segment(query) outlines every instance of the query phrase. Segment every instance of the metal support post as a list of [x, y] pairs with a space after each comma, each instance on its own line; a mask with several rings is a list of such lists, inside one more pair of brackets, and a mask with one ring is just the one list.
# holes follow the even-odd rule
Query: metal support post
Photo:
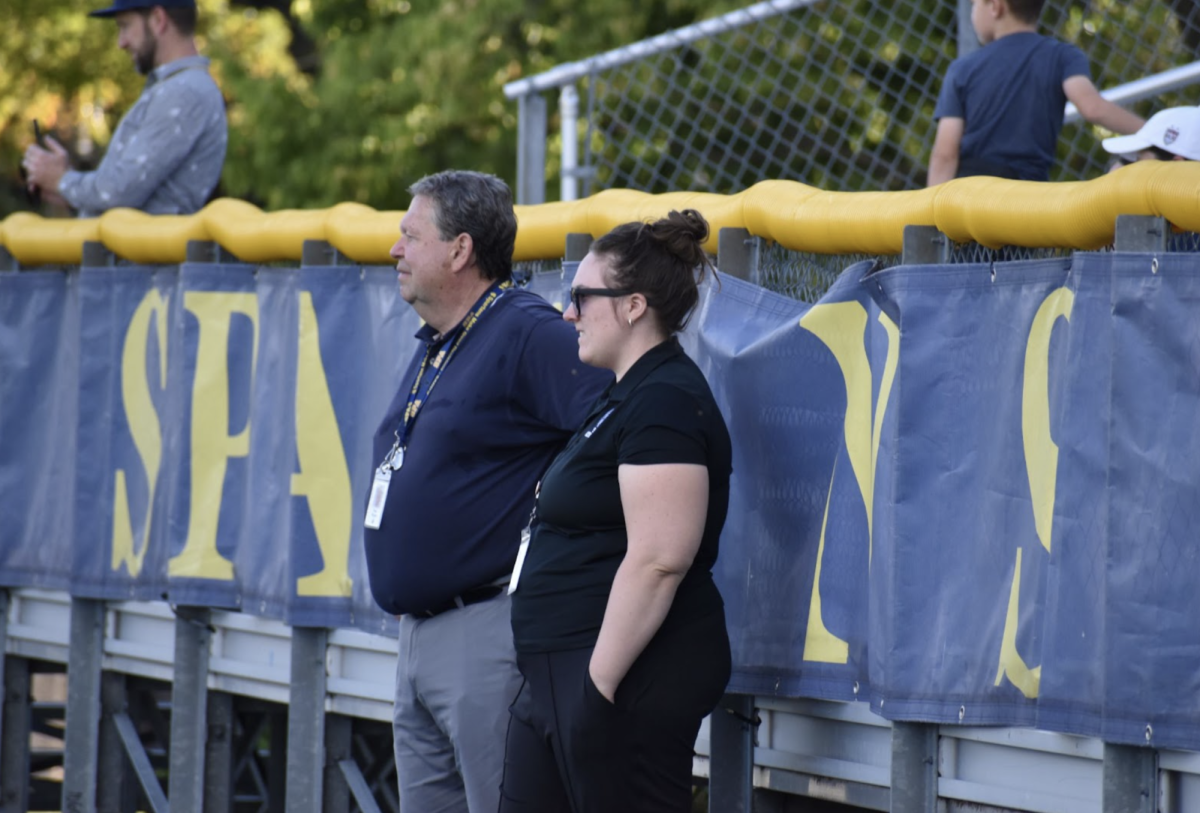
[[972, 0], [957, 0], [957, 56], [962, 57], [977, 50], [982, 47], [974, 30], [971, 20]]
[[1123, 252], [1164, 253], [1167, 247], [1167, 239], [1170, 233], [1170, 226], [1164, 218], [1155, 216], [1131, 215], [1120, 215], [1116, 218], [1114, 241], [1115, 250]]
[[[9, 599], [8, 589], [0, 588], [0, 687], [5, 685], [4, 679], [7, 648], [7, 630]], [[4, 704], [0, 701], [0, 731], [3, 731], [4, 713]]]
[[29, 808], [30, 778], [30, 743], [32, 719], [29, 660], [14, 656], [6, 656], [4, 662], [3, 691], [3, 719], [0, 725], [0, 813], [25, 813]]
[[116, 255], [100, 242], [96, 241], [84, 241], [82, 248], [81, 268], [101, 268], [112, 267], [116, 265]]
[[325, 760], [323, 768], [324, 779], [322, 808], [325, 813], [348, 813], [350, 806], [350, 787], [340, 766], [341, 762], [349, 762], [357, 771], [357, 766], [353, 761], [352, 737], [353, 733], [353, 719], [344, 715], [328, 714], [325, 720]]
[[354, 262], [341, 253], [331, 244], [323, 240], [303, 240], [301, 266], [324, 266], [354, 265]]
[[[266, 806], [268, 810], [286, 810], [287, 786], [287, 760], [289, 710], [273, 708], [266, 714], [269, 731], [269, 740], [267, 760], [267, 793]], [[292, 701], [296, 699], [293, 694]]]
[[718, 233], [718, 249], [717, 266], [720, 272], [755, 284], [759, 284], [759, 240], [744, 228], [721, 228]]
[[578, 233], [568, 233], [566, 237], [562, 276], [563, 295], [562, 308], [565, 312], [568, 304], [566, 293], [572, 284], [580, 262], [586, 257], [594, 240], [590, 234]]
[[545, 98], [538, 92], [532, 92], [518, 99], [518, 144], [516, 202], [523, 205], [541, 204], [545, 201], [546, 141], [547, 129], [547, 107]]
[[357, 764], [352, 760], [343, 760], [339, 766], [359, 808], [364, 813], [382, 813], [373, 796], [368, 785]]
[[560, 194], [560, 201], [572, 201], [578, 198], [578, 124], [579, 102], [578, 92], [574, 84], [565, 84], [560, 90], [559, 100], [560, 128], [562, 144]]
[[590, 249], [591, 245], [594, 241], [592, 235], [581, 233], [570, 233], [566, 235], [564, 260], [571, 262], [578, 262], [583, 260]]
[[169, 808], [168, 802], [152, 765], [138, 735], [137, 729], [127, 712], [121, 712], [114, 715], [112, 719], [124, 750], [153, 813], [168, 813]]
[[104, 602], [91, 599], [71, 598], [68, 664], [68, 693], [64, 739], [64, 778], [62, 792], [62, 813], [88, 813], [96, 809], [96, 788], [98, 757], [98, 739], [100, 715], [100, 693], [105, 611]]
[[950, 240], [933, 226], [924, 226], [906, 225], [903, 230], [902, 257], [902, 264], [907, 265], [932, 264], [944, 264], [949, 262]]
[[135, 813], [137, 800], [136, 791], [132, 783], [127, 781], [129, 763], [116, 722], [117, 717], [128, 713], [125, 674], [106, 672], [101, 675], [101, 720], [99, 734], [99, 759], [97, 767], [97, 812], [102, 813]]
[[1102, 785], [1102, 813], [1155, 813], [1158, 809], [1158, 753], [1154, 748], [1114, 744], [1105, 742], [1103, 754]]
[[709, 809], [712, 813], [750, 813], [753, 809], [753, 763], [757, 721], [753, 696], [745, 695], [725, 694], [710, 716]]
[[286, 809], [289, 813], [321, 813], [323, 800], [323, 781], [325, 761], [325, 706], [327, 675], [325, 659], [329, 632], [325, 628], [292, 627], [290, 694], [287, 716], [288, 721], [286, 770], [287, 774]]
[[189, 263], [215, 264], [222, 263], [234, 263], [241, 262], [236, 257], [214, 241], [188, 240], [186, 247], [185, 261]]
[[169, 762], [171, 808], [178, 813], [200, 813], [203, 809], [205, 747], [206, 733], [207, 683], [212, 634], [211, 611], [204, 607], [182, 607], [176, 607], [174, 659], [174, 674], [172, 686]]
[[[929, 723], [894, 721], [892, 725], [890, 787], [890, 812], [895, 813], [934, 813], [937, 808], [938, 786], [938, 726]], [[903, 229], [902, 263], [906, 265], [940, 264], [948, 262], [950, 242], [947, 237], [934, 227], [909, 225]]]
[[895, 721], [892, 728], [891, 791], [890, 813], [935, 813], [937, 806], [938, 783], [937, 768], [938, 740], [937, 728], [935, 724]]
[[227, 693], [214, 691], [207, 694], [207, 738], [205, 744], [203, 808], [204, 813], [230, 813], [233, 808], [234, 762], [234, 744], [235, 728], [233, 696]]

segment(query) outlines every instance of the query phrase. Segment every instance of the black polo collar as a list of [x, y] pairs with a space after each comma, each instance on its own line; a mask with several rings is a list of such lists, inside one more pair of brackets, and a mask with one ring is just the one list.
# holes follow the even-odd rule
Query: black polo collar
[[619, 402], [629, 395], [650, 373], [665, 363], [685, 354], [676, 336], [672, 336], [643, 354], [630, 368], [622, 378], [612, 384], [604, 399], [608, 403]]

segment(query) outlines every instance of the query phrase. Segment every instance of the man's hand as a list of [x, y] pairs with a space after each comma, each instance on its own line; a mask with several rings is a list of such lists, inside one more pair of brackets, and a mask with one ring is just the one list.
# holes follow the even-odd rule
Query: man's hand
[[49, 149], [45, 149], [35, 144], [28, 146], [23, 159], [23, 165], [27, 174], [27, 183], [32, 192], [35, 187], [46, 193], [57, 193], [59, 184], [63, 176], [70, 168], [68, 151], [52, 137], [46, 136], [45, 141]]

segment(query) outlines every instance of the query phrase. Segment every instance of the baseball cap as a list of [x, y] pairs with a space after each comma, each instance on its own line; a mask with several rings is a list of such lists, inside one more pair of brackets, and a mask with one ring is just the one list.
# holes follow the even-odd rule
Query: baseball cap
[[1200, 107], [1185, 106], [1165, 109], [1153, 115], [1137, 133], [1103, 139], [1104, 150], [1131, 160], [1136, 159], [1138, 151], [1156, 147], [1191, 160], [1200, 160]]
[[156, 6], [169, 7], [195, 7], [195, 0], [113, 0], [113, 5], [108, 8], [90, 12], [88, 16], [93, 17], [112, 17], [122, 12], [146, 9]]

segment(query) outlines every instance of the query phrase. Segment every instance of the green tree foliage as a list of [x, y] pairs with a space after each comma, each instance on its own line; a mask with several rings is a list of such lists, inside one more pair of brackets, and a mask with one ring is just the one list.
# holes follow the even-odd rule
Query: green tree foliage
[[[407, 205], [406, 187], [421, 175], [449, 167], [469, 167], [515, 178], [516, 106], [501, 92], [505, 83], [747, 5], [739, 0], [412, 0], [201, 0], [200, 43], [229, 102], [230, 148], [220, 191], [273, 209], [325, 207], [346, 200], [392, 209]], [[620, 141], [630, 166], [618, 172], [599, 163], [597, 182], [614, 172], [637, 183], [638, 168], [686, 163], [672, 188], [715, 188], [732, 192], [764, 177], [792, 177], [827, 188], [906, 188], [921, 179], [931, 140], [932, 102], [946, 64], [955, 53], [953, 3], [880, 4], [859, 0], [819, 0], [780, 36], [763, 28], [717, 60], [702, 41], [664, 68], [669, 78], [644, 85], [614, 75], [599, 114], [630, 123], [592, 133], [598, 154]], [[85, 16], [105, 0], [4, 0], [0, 5], [0, 216], [26, 206], [16, 170], [35, 117], [59, 135], [85, 165], [97, 162], [120, 117], [136, 99], [143, 82], [117, 47], [115, 24]], [[1092, 58], [1098, 84], [1109, 86], [1192, 60], [1200, 41], [1195, 0], [1049, 0], [1043, 28], [1082, 45]], [[649, 132], [638, 111], [665, 105], [673, 88], [700, 99], [664, 132]], [[689, 152], [679, 144], [705, 125], [720, 132], [714, 143]], [[551, 138], [550, 174], [557, 173], [557, 143]], [[797, 156], [811, 156], [807, 170], [796, 169]], [[1152, 105], [1188, 102], [1174, 96]], [[749, 166], [740, 153], [757, 151]]]
[[[343, 201], [360, 201], [382, 209], [407, 206], [406, 187], [423, 174], [449, 167], [470, 167], [512, 178], [515, 174], [516, 106], [502, 95], [506, 82], [720, 13], [736, 3], [715, 4], [701, 0], [612, 0], [598, 5], [563, 0], [201, 0], [201, 49], [210, 57], [229, 106], [230, 146], [220, 192], [246, 198], [271, 209], [324, 207]], [[23, 207], [17, 174], [20, 153], [31, 137], [27, 119], [36, 114], [88, 162], [95, 163], [121, 116], [137, 97], [143, 82], [117, 47], [113, 22], [86, 18], [86, 11], [101, 6], [101, 0], [6, 0], [0, 7], [0, 124], [0, 175], [6, 178], [7, 197], [0, 195], [0, 214]]]
[[[230, 85], [236, 89], [238, 107], [225, 178], [227, 192], [261, 201], [269, 207], [323, 206], [350, 199], [383, 208], [399, 208], [407, 203], [406, 187], [423, 174], [448, 167], [471, 167], [511, 179], [515, 175], [516, 105], [503, 97], [503, 84], [557, 65], [692, 22], [717, 8], [697, 0], [611, 0], [603, 4], [583, 4], [568, 0], [443, 0], [437, 3], [412, 3], [407, 0], [344, 0], [338, 3], [293, 3], [291, 11], [316, 41], [321, 63], [311, 75], [252, 76], [248, 71], [231, 68]], [[238, 66], [234, 53], [222, 54], [223, 64]]]

